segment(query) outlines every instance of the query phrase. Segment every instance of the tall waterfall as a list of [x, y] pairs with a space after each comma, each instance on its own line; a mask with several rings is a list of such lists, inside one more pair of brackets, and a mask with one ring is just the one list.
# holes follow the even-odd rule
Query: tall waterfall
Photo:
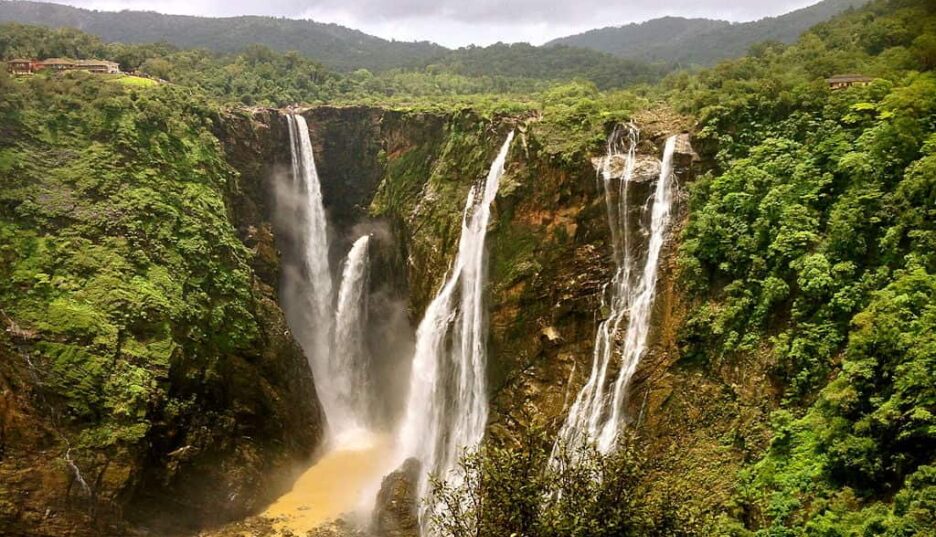
[[287, 117], [291, 146], [292, 175], [296, 194], [301, 198], [297, 213], [302, 229], [300, 246], [305, 279], [308, 285], [306, 300], [301, 302], [312, 308], [310, 341], [304, 341], [304, 348], [316, 381], [316, 389], [329, 422], [333, 424], [337, 422], [337, 412], [341, 407], [340, 394], [329, 380], [332, 356], [333, 298], [333, 285], [328, 256], [329, 246], [327, 224], [320, 182], [316, 168], [306, 120], [303, 116], [290, 113]]
[[[443, 476], [456, 466], [462, 448], [478, 446], [482, 438], [488, 415], [486, 385], [486, 344], [487, 328], [482, 298], [487, 276], [485, 242], [491, 206], [496, 195], [514, 133], [510, 132], [490, 169], [482, 189], [473, 187], [469, 193], [464, 213], [457, 257], [445, 283], [428, 307], [418, 328], [408, 396], [404, 418], [399, 433], [398, 443], [403, 457], [416, 457], [422, 464], [422, 475], [419, 486], [419, 496], [424, 497], [428, 489], [427, 473], [434, 473]], [[424, 526], [427, 518], [425, 506], [420, 518]]]
[[[648, 238], [642, 270], [637, 265], [642, 250], [633, 238], [643, 236], [631, 229], [632, 222], [640, 222], [644, 214], [635, 220], [629, 216], [630, 206], [628, 196], [633, 180], [639, 134], [634, 126], [629, 125], [615, 130], [607, 142], [607, 154], [602, 161], [601, 172], [612, 239], [615, 272], [610, 283], [609, 316], [599, 325], [595, 340], [592, 367], [589, 379], [578, 394], [560, 431], [556, 445], [574, 447], [584, 441], [594, 442], [601, 453], [612, 451], [620, 432], [629, 384], [639, 362], [646, 350], [660, 255], [669, 223], [673, 191], [671, 184], [673, 174], [672, 163], [676, 140], [675, 135], [667, 139], [660, 171], [651, 199], [638, 210], [650, 212]], [[621, 355], [616, 379], [611, 387], [609, 375], [614, 355]]]
[[368, 412], [368, 364], [366, 363], [364, 333], [366, 323], [369, 234], [356, 240], [348, 254], [344, 264], [338, 296], [334, 348], [329, 364], [329, 375], [326, 381], [332, 385], [340, 403], [336, 409], [339, 414], [333, 417], [332, 430], [352, 431], [366, 428]]

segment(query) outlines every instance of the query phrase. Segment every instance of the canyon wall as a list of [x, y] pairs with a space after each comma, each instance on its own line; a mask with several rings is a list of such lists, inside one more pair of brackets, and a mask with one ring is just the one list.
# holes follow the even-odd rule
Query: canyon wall
[[[370, 305], [376, 318], [399, 317], [389, 330], [369, 336], [368, 345], [382, 375], [383, 421], [389, 426], [398, 417], [409, 364], [406, 331], [409, 336], [443, 279], [456, 250], [468, 188], [483, 179], [492, 158], [510, 129], [516, 133], [489, 227], [489, 434], [509, 438], [535, 423], [555, 431], [590, 369], [595, 331], [603, 316], [601, 296], [613, 270], [605, 204], [593, 159], [604, 151], [600, 136], [572, 148], [556, 141], [564, 134], [537, 116], [483, 115], [473, 111], [424, 112], [365, 107], [317, 107], [300, 111], [307, 119], [332, 230], [332, 265], [361, 233], [373, 233], [371, 292], [383, 298]], [[30, 499], [18, 505], [1, 504], [9, 528], [37, 527], [54, 536], [78, 527], [111, 526], [126, 519], [148, 528], [175, 509], [172, 527], [208, 525], [252, 514], [288, 483], [289, 468], [314, 456], [326, 429], [306, 361], [285, 322], [278, 298], [281, 261], [295, 248], [277, 228], [272, 189], [289, 171], [288, 130], [283, 112], [270, 109], [234, 109], [218, 113], [210, 120], [227, 177], [217, 188], [225, 229], [242, 243], [251, 284], [246, 288], [259, 333], [250, 345], [233, 352], [204, 355], [177, 354], [162, 381], [169, 396], [150, 405], [146, 418], [153, 426], [131, 450], [76, 449], [77, 466], [93, 472], [94, 502], [83, 499], [67, 460], [65, 441], [80, 430], [59, 431], [39, 406], [46, 404], [44, 386], [32, 380], [26, 359], [35, 342], [10, 319], [0, 349], [11, 359], [2, 362], [0, 413], [5, 453], [0, 463], [6, 498], [29, 491]], [[758, 391], [769, 384], [756, 363], [744, 370], [706, 371], [680, 360], [680, 326], [687, 306], [679, 290], [674, 251], [688, 210], [685, 190], [700, 167], [685, 144], [675, 162], [680, 192], [673, 229], [664, 248], [660, 282], [652, 320], [651, 347], [635, 376], [628, 412], [656, 461], [646, 476], [649, 491], [671, 506], [675, 495], [696, 510], [716, 510], [726, 501], [735, 466], [763, 445], [762, 416], [774, 399]], [[642, 134], [637, 157], [648, 161], [660, 158], [665, 137], [689, 129], [685, 119], [660, 111], [633, 117]], [[635, 188], [634, 203], [643, 203], [650, 194], [644, 182]]]
[[214, 120], [205, 109], [191, 110], [184, 103], [111, 102], [107, 122], [93, 123], [95, 106], [83, 101], [74, 105], [82, 114], [58, 134], [38, 136], [47, 117], [38, 111], [31, 122], [12, 126], [15, 133], [2, 144], [13, 165], [3, 171], [5, 189], [0, 221], [5, 238], [0, 273], [4, 279], [0, 339], [0, 533], [7, 535], [125, 535], [128, 525], [160, 531], [186, 531], [247, 516], [278, 495], [289, 481], [276, 475], [312, 458], [325, 429], [307, 362], [289, 331], [277, 299], [278, 256], [269, 229], [251, 226], [265, 210], [265, 195], [248, 173], [238, 174], [226, 160], [246, 156], [257, 167], [255, 143], [267, 143], [262, 131], [246, 127], [226, 154], [208, 127]]

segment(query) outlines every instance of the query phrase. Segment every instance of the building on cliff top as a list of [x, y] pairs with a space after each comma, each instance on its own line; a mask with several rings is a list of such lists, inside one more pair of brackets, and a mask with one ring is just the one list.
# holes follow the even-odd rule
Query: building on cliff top
[[20, 59], [14, 59], [7, 62], [7, 70], [14, 75], [28, 75], [46, 69], [54, 71], [81, 70], [95, 73], [106, 73], [115, 74], [120, 72], [118, 63], [105, 60], [74, 60], [67, 58], [52, 58], [44, 60]]
[[77, 66], [74, 60], [63, 58], [51, 58], [38, 62], [39, 69], [50, 69], [54, 71], [61, 71], [74, 69]]
[[36, 64], [39, 62], [29, 59], [13, 59], [6, 62], [8, 71], [14, 75], [24, 75], [33, 73], [36, 69]]
[[864, 86], [870, 84], [873, 79], [864, 75], [856, 74], [845, 74], [841, 75], [835, 75], [825, 80], [832, 90], [844, 89], [853, 86]]

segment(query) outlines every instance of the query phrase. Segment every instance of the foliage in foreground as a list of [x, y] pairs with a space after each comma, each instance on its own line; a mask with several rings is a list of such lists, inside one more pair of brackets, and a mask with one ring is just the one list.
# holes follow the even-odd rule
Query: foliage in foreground
[[432, 478], [428, 503], [437, 507], [431, 521], [431, 528], [442, 537], [490, 537], [512, 535], [519, 537], [591, 537], [677, 535], [692, 535], [692, 524], [679, 518], [684, 514], [674, 505], [649, 505], [640, 484], [648, 463], [636, 437], [626, 436], [610, 454], [604, 455], [588, 443], [572, 448], [561, 447], [554, 452], [545, 434], [538, 430], [525, 432], [521, 440], [506, 444], [488, 443], [478, 451], [465, 454], [456, 470], [444, 480]]

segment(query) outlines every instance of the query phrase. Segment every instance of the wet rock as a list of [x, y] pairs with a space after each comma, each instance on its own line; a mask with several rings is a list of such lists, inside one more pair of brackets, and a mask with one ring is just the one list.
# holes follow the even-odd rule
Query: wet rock
[[694, 163], [699, 162], [700, 158], [691, 145], [691, 138], [690, 134], [685, 132], [677, 135], [674, 153], [674, 164], [677, 169], [687, 169]]
[[374, 513], [373, 530], [375, 537], [419, 537], [417, 489], [421, 464], [416, 459], [410, 458], [405, 461], [401, 467], [384, 478], [378, 495]]
[[547, 326], [541, 330], [541, 337], [551, 344], [557, 345], [561, 344], [562, 340], [561, 336], [558, 331], [554, 326]]

